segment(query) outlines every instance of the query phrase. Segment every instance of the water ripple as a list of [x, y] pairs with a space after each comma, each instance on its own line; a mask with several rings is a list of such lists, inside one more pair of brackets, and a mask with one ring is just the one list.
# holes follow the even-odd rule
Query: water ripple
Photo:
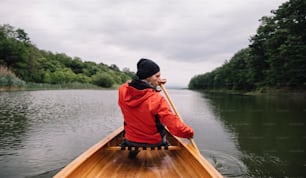
[[223, 176], [232, 178], [241, 177], [246, 177], [247, 175], [248, 170], [244, 163], [238, 159], [230, 155], [225, 153], [212, 150], [202, 150], [204, 149], [200, 150], [200, 151], [211, 164], [220, 172]]

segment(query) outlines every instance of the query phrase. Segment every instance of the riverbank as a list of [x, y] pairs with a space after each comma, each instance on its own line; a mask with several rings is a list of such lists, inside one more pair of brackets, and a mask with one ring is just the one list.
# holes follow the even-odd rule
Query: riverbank
[[[85, 89], [101, 90], [112, 89], [118, 89], [120, 85], [114, 85], [110, 88], [106, 88], [100, 87], [96, 85], [83, 83], [79, 83], [75, 82], [75, 83], [52, 84], [38, 83], [27, 83], [23, 86], [0, 86], [0, 92], [5, 91], [25, 91], [46, 90], [54, 90]], [[301, 95], [306, 96], [306, 89], [300, 89], [278, 88], [269, 88], [265, 87], [267, 88], [262, 88], [255, 90], [250, 91], [232, 90], [222, 89], [200, 90], [197, 91], [203, 91], [209, 93], [219, 93], [237, 95], [281, 95], [279, 94], [288, 95]], [[175, 87], [169, 87], [175, 89], [180, 89], [176, 87]], [[182, 89], [189, 89], [187, 88], [180, 88]]]
[[23, 87], [9, 87], [5, 86], [7, 87], [1, 86], [0, 87], [0, 92], [5, 91], [22, 91], [23, 89]]
[[267, 95], [276, 94], [301, 94], [306, 95], [306, 89], [298, 89], [282, 88], [262, 88], [260, 89], [248, 92], [247, 92], [244, 94], [251, 95], [265, 95], [269, 94]]
[[297, 94], [298, 95], [302, 95], [306, 96], [306, 89], [299, 89], [281, 88], [272, 88], [264, 87], [266, 88], [262, 88], [255, 90], [249, 91], [233, 90], [221, 89], [205, 90], [201, 90], [199, 91], [204, 91], [208, 93], [220, 93], [238, 95], [278, 95], [282, 94], [287, 95], [293, 95]]
[[[91, 84], [77, 83], [72, 83], [54, 84], [36, 83], [26, 83], [25, 85], [21, 87], [13, 86], [0, 86], [0, 91], [25, 91], [44, 90], [54, 90], [73, 89], [98, 89], [96, 90], [103, 89], [109, 89], [107, 88], [99, 87], [99, 86]], [[113, 86], [115, 87], [109, 88], [112, 89], [118, 86]]]

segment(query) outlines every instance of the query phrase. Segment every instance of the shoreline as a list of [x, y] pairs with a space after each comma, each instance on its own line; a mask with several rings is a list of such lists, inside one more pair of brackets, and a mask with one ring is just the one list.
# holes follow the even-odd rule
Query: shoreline
[[[114, 85], [113, 87], [107, 88], [103, 88], [98, 86], [87, 84], [74, 83], [64, 84], [42, 84], [30, 83], [25, 86], [19, 87], [21, 86], [0, 86], [0, 92], [6, 92], [27, 91], [52, 90], [106, 90], [114, 90], [118, 89], [119, 85]], [[285, 88], [279, 89], [267, 88], [250, 91], [229, 90], [225, 89], [215, 89], [211, 90], [195, 89], [190, 89], [186, 88], [184, 89], [211, 93], [227, 94], [236, 95], [246, 95], [250, 96], [271, 95], [299, 95], [306, 96], [306, 89], [283, 89]]]
[[282, 89], [264, 88], [266, 89], [261, 89], [250, 91], [229, 90], [225, 89], [204, 90], [194, 90], [197, 91], [201, 91], [209, 93], [229, 94], [236, 95], [246, 95], [251, 96], [270, 95], [301, 95], [306, 96], [306, 89]]
[[23, 86], [0, 86], [0, 92], [6, 92], [25, 91], [29, 91], [48, 90], [63, 90], [80, 89], [84, 89], [101, 90], [114, 89], [118, 86], [114, 86], [110, 88], [105, 88], [90, 84], [75, 83], [57, 84], [52, 84], [34, 83], [28, 83]]

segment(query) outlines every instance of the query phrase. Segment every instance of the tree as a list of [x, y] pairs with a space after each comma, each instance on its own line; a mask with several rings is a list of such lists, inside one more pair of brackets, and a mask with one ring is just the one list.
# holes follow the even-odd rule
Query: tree
[[119, 68], [114, 64], [108, 67], [105, 63], [83, 62], [81, 58], [77, 57], [72, 58], [64, 53], [53, 53], [49, 51], [41, 50], [32, 44], [28, 34], [23, 29], [17, 28], [16, 30], [13, 26], [7, 25], [0, 25], [0, 65], [4, 66], [12, 70], [13, 73], [19, 78], [27, 82], [46, 83], [54, 83], [52, 84], [76, 82], [87, 83], [93, 83], [105, 87], [110, 87], [114, 84], [120, 84], [131, 78], [132, 72], [121, 72]]
[[119, 67], [117, 65], [113, 64], [110, 65], [112, 66], [108, 67], [112, 70], [116, 71], [120, 71]]
[[22, 42], [26, 44], [31, 44], [30, 39], [28, 36], [28, 34], [22, 29], [18, 28], [16, 31], [17, 34], [16, 39], [17, 39]]
[[[306, 18], [305, 20], [306, 12], [306, 2], [302, 0], [290, 0], [280, 6], [278, 10], [270, 11], [275, 15], [270, 17], [264, 17], [261, 19], [262, 23], [258, 29], [256, 35], [251, 40], [250, 46], [254, 56], [254, 60], [251, 64], [256, 74], [262, 74], [257, 76], [257, 81], [264, 81], [264, 84], [271, 86], [281, 87], [285, 87], [287, 86], [292, 87], [296, 86], [303, 87], [306, 80], [306, 51]], [[263, 65], [255, 65], [259, 63]], [[261, 70], [257, 68], [263, 68]]]
[[281, 87], [298, 88], [306, 88], [306, 5], [306, 1], [302, 0], [291, 0], [284, 3], [276, 10], [271, 11], [273, 15], [271, 16], [265, 16], [261, 18], [261, 24], [257, 30], [257, 33], [251, 38], [249, 47], [238, 52], [233, 56], [229, 62], [217, 68], [211, 72], [197, 76], [191, 79], [189, 86], [191, 88], [216, 89], [220, 89], [224, 88], [228, 89], [247, 90], [265, 87], [270, 87], [277, 88]]

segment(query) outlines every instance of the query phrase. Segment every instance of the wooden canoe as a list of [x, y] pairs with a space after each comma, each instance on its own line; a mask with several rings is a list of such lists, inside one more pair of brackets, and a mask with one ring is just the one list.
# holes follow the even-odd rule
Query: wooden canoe
[[112, 133], [82, 154], [56, 174], [53, 178], [58, 178], [93, 177], [116, 177], [120, 178], [125, 177], [142, 178], [175, 177], [221, 177], [223, 176], [199, 153], [190, 145], [175, 137], [168, 133], [167, 139], [171, 146], [166, 149], [161, 148], [161, 150], [149, 148], [145, 150], [142, 149], [138, 154], [136, 159], [128, 159], [129, 150], [120, 150], [120, 145], [123, 140], [123, 127], [120, 127]]

